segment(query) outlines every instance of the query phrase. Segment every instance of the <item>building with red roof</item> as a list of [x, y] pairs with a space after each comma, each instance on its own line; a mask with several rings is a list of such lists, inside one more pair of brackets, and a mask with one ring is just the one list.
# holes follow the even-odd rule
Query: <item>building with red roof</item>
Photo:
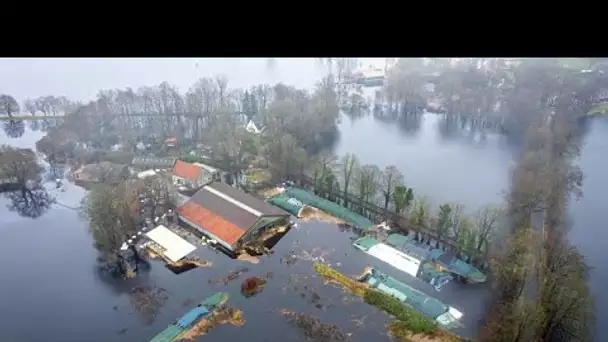
[[243, 243], [254, 240], [270, 228], [288, 223], [290, 215], [286, 212], [224, 183], [216, 182], [205, 186], [195, 193], [190, 200], [178, 207], [176, 211], [181, 221], [191, 226], [203, 234], [216, 241], [231, 252], [236, 251]]
[[212, 180], [212, 175], [203, 168], [197, 165], [179, 160], [176, 160], [173, 166], [172, 171], [172, 175], [173, 181], [175, 185], [182, 186], [186, 187], [190, 189], [197, 189], [206, 184], [210, 183]]

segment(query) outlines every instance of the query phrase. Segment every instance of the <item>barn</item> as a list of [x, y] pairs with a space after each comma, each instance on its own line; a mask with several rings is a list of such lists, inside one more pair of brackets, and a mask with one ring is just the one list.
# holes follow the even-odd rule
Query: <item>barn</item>
[[203, 187], [192, 196], [189, 201], [178, 207], [176, 211], [181, 221], [216, 241], [231, 252], [235, 252], [242, 244], [254, 240], [269, 229], [278, 226], [288, 224], [290, 214], [224, 183], [215, 182]]

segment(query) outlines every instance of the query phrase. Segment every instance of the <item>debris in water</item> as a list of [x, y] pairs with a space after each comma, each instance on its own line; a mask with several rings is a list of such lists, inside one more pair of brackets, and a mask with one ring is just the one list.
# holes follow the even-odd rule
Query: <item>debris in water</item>
[[189, 297], [187, 298], [182, 302], [182, 306], [185, 307], [191, 306], [194, 303], [194, 299]]
[[263, 189], [259, 191], [258, 192], [259, 195], [264, 198], [269, 198], [279, 194], [283, 192], [284, 190], [284, 188], [278, 187], [274, 187], [276, 188], [264, 189]]
[[348, 334], [342, 333], [336, 325], [334, 325], [321, 323], [320, 320], [309, 315], [298, 313], [281, 308], [280, 313], [287, 318], [290, 323], [295, 325], [299, 329], [303, 331], [307, 339], [319, 342], [347, 342], [351, 341]]
[[246, 279], [245, 279], [241, 285], [241, 293], [246, 297], [250, 297], [255, 295], [261, 292], [265, 286], [267, 282], [267, 280], [263, 278], [259, 277], [251, 277]]
[[258, 264], [259, 262], [259, 258], [255, 256], [250, 255], [247, 253], [243, 253], [238, 255], [237, 260], [253, 263], [251, 264]]
[[210, 315], [202, 319], [196, 323], [179, 337], [179, 341], [191, 340], [195, 340], [204, 335], [212, 328], [219, 324], [230, 324], [236, 326], [242, 326], [245, 322], [242, 312], [240, 310], [233, 308], [222, 308], [215, 311]]
[[132, 289], [130, 295], [131, 304], [141, 316], [145, 323], [148, 324], [152, 323], [154, 319], [168, 298], [167, 291], [163, 288], [152, 286], [145, 286], [137, 286]]
[[242, 267], [231, 271], [225, 276], [222, 278], [218, 280], [209, 280], [210, 285], [211, 284], [220, 284], [225, 285], [229, 282], [238, 278], [241, 274], [249, 271], [250, 270], [246, 267]]
[[312, 207], [306, 206], [301, 210], [300, 215], [300, 219], [303, 221], [317, 220], [335, 224], [344, 224], [345, 222], [344, 220], [340, 219], [329, 214], [319, 209]]
[[167, 261], [166, 266], [168, 268], [174, 273], [179, 274], [192, 269], [202, 267], [210, 267], [214, 264], [209, 261], [203, 260], [199, 258], [194, 256], [195, 257], [186, 257], [176, 262]]

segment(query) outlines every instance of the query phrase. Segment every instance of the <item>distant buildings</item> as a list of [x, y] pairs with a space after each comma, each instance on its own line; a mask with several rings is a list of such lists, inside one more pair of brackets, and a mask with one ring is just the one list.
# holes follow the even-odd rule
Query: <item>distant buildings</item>
[[207, 236], [213, 239], [230, 252], [235, 252], [245, 243], [256, 240], [259, 236], [271, 228], [288, 223], [290, 215], [286, 212], [265, 202], [223, 183], [215, 182], [200, 189], [189, 201], [178, 207], [176, 211], [180, 220]]
[[98, 183], [102, 182], [109, 183], [118, 183], [125, 180], [129, 177], [130, 173], [127, 165], [116, 164], [108, 162], [103, 162], [95, 164], [85, 164], [73, 172], [72, 175], [76, 182], [87, 183]]
[[134, 157], [130, 165], [134, 168], [143, 170], [152, 169], [172, 169], [176, 161], [176, 158], [170, 158], [148, 157], [141, 156], [137, 157]]
[[211, 182], [213, 178], [212, 174], [204, 168], [198, 165], [177, 160], [174, 165], [172, 171], [172, 178], [175, 185], [184, 187], [190, 189], [197, 189]]

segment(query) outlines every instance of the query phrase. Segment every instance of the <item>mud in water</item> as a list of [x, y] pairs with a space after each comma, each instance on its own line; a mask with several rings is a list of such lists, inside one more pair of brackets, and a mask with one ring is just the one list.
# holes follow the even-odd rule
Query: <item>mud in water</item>
[[351, 340], [349, 335], [342, 332], [336, 325], [323, 323], [318, 319], [306, 314], [298, 313], [291, 311], [292, 310], [281, 309], [280, 313], [287, 318], [288, 322], [296, 327], [303, 332], [308, 340], [319, 342], [350, 342]]
[[333, 216], [323, 211], [316, 208], [306, 206], [306, 207], [301, 210], [300, 215], [300, 219], [305, 222], [307, 221], [316, 220], [334, 224], [343, 224], [347, 223], [343, 220]]
[[162, 307], [168, 299], [167, 291], [163, 288], [152, 286], [136, 286], [131, 290], [130, 297], [130, 301], [133, 308], [138, 312], [142, 319], [147, 324], [151, 324]]
[[259, 258], [255, 256], [250, 255], [247, 253], [242, 253], [237, 256], [237, 260], [238, 260], [251, 263], [252, 264], [258, 264], [259, 262]]
[[210, 284], [219, 285], [225, 285], [230, 282], [238, 278], [241, 274], [249, 271], [250, 270], [246, 267], [241, 267], [231, 271], [225, 276], [219, 279], [212, 280], [208, 280]]
[[264, 288], [267, 282], [266, 278], [258, 277], [249, 277], [242, 282], [241, 287], [241, 294], [246, 297], [251, 297], [261, 292]]
[[239, 310], [234, 308], [222, 308], [215, 311], [209, 316], [202, 319], [195, 324], [188, 330], [181, 335], [179, 337], [178, 341], [184, 341], [188, 340], [193, 341], [204, 335], [217, 325], [222, 324], [230, 324], [234, 326], [241, 326], [245, 324], [245, 321], [243, 317], [243, 313]]

